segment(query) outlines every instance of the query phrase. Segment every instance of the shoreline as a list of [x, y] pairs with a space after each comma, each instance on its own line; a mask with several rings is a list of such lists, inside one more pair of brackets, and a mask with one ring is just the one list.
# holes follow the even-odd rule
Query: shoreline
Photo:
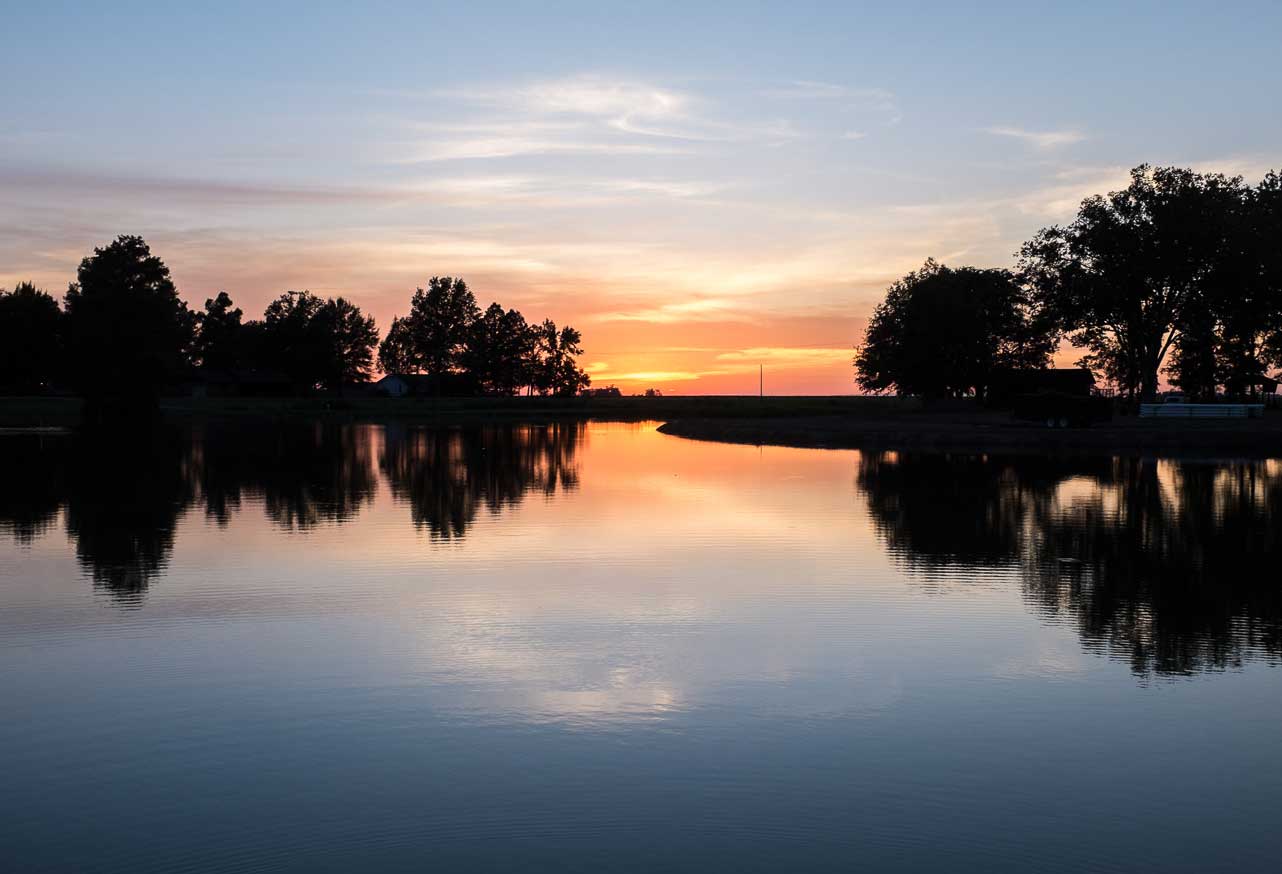
[[968, 421], [923, 414], [881, 419], [854, 420], [847, 417], [803, 417], [792, 419], [680, 419], [667, 422], [657, 430], [670, 436], [702, 441], [801, 448], [837, 449], [951, 451], [972, 453], [1055, 454], [1067, 453], [1148, 454], [1207, 457], [1224, 456], [1282, 457], [1282, 416], [1273, 413], [1263, 420], [1235, 420], [1232, 425], [1209, 421], [1127, 419], [1087, 428], [1048, 429], [1034, 424], [993, 417], [988, 421]]
[[[455, 425], [538, 423], [572, 420], [664, 423], [657, 430], [673, 437], [727, 443], [805, 448], [1038, 453], [1077, 452], [1212, 456], [1282, 457], [1282, 411], [1268, 411], [1261, 420], [1180, 420], [1121, 418], [1087, 428], [1049, 429], [965, 402], [927, 405], [913, 399], [852, 396], [810, 397], [670, 396], [657, 398], [394, 398], [366, 397], [161, 399], [158, 413], [165, 419], [242, 419], [268, 424], [288, 420]], [[0, 398], [0, 430], [73, 427], [80, 422], [81, 402], [73, 397]]]

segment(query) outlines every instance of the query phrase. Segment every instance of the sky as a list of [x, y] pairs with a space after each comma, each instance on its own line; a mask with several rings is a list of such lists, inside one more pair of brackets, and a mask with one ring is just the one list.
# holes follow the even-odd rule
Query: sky
[[1042, 227], [1070, 220], [1081, 198], [1124, 186], [1128, 168], [1143, 162], [1243, 174], [1251, 183], [1282, 162], [1281, 4], [637, 3], [222, 3], [185, 11], [176, 4], [23, 4], [4, 0], [5, 72], [0, 78], [0, 288], [28, 280], [60, 295], [83, 257], [121, 233], [141, 234], [170, 267], [181, 294], [194, 306], [225, 289], [250, 317], [286, 289], [346, 296], [386, 326], [433, 275], [463, 276], [484, 308], [491, 301], [580, 328], [593, 384], [688, 394], [755, 393], [761, 364], [768, 394], [853, 394], [852, 350], [888, 284], [932, 257], [950, 265], [1012, 266], [1018, 245]]

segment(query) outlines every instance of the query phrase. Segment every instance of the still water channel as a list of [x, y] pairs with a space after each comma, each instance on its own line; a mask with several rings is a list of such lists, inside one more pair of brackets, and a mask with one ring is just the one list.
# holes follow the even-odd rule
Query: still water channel
[[1282, 462], [792, 450], [682, 441], [643, 425], [589, 423], [444, 429], [370, 425], [205, 423], [124, 435], [5, 433], [0, 445], [0, 869], [27, 872], [552, 870], [1275, 871], [1282, 848]]

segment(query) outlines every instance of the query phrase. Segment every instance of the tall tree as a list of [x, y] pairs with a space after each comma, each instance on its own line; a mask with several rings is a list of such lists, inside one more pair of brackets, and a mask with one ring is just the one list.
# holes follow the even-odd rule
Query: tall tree
[[463, 280], [450, 277], [432, 277], [427, 289], [418, 288], [411, 299], [411, 311], [405, 318], [409, 325], [410, 345], [415, 361], [423, 371], [435, 376], [455, 372], [461, 368], [463, 354], [470, 337], [471, 326], [481, 315], [474, 296]]
[[289, 375], [297, 390], [308, 391], [316, 389], [321, 383], [326, 366], [325, 351], [314, 330], [313, 323], [324, 304], [322, 299], [305, 290], [286, 292], [271, 302], [264, 312], [264, 332], [270, 365]]
[[402, 373], [412, 373], [418, 370], [417, 359], [414, 353], [411, 326], [407, 319], [396, 317], [392, 322], [379, 347], [378, 356], [379, 367], [385, 374]]
[[174, 383], [187, 369], [195, 321], [177, 292], [168, 269], [139, 236], [121, 236], [80, 263], [77, 282], [70, 285], [65, 298], [65, 330], [71, 381], [91, 399], [123, 398], [154, 399], [165, 385]]
[[529, 324], [520, 312], [493, 302], [482, 314], [464, 280], [447, 277], [433, 277], [427, 289], [417, 289], [411, 300], [411, 309], [408, 315], [394, 320], [379, 350], [379, 364], [384, 373], [429, 373], [435, 377], [438, 392], [443, 386], [452, 393], [518, 394], [523, 388], [541, 394], [573, 395], [591, 381], [575, 360], [582, 353], [580, 332], [569, 326], [559, 328], [550, 320], [536, 326]]
[[0, 390], [19, 393], [39, 393], [58, 377], [62, 359], [60, 330], [62, 313], [56, 299], [28, 282], [19, 284], [11, 293], [0, 290]]
[[231, 297], [224, 291], [220, 291], [216, 298], [206, 299], [203, 311], [196, 313], [197, 330], [193, 350], [193, 358], [196, 363], [205, 367], [223, 370], [230, 370], [244, 365], [242, 310], [234, 306]]
[[1242, 221], [1236, 225], [1233, 239], [1240, 244], [1231, 253], [1238, 265], [1221, 284], [1222, 304], [1220, 313], [1221, 343], [1219, 352], [1221, 382], [1228, 386], [1239, 386], [1245, 381], [1282, 364], [1282, 176], [1271, 171], [1248, 195]]
[[1282, 368], [1282, 243], [1282, 174], [1274, 171], [1268, 174], [1254, 192], [1252, 213], [1255, 219], [1253, 243], [1262, 254], [1260, 261], [1260, 297], [1266, 302], [1263, 307], [1267, 314], [1262, 340], [1263, 354], [1271, 365]]
[[1206, 299], [1232, 238], [1230, 221], [1246, 193], [1240, 178], [1176, 168], [1152, 168], [1144, 164], [1132, 170], [1127, 189], [1085, 199], [1073, 223], [1044, 229], [1020, 250], [1021, 276], [1036, 290], [1038, 301], [1053, 313], [1076, 347], [1089, 349], [1082, 363], [1102, 371], [1125, 395], [1150, 397], [1156, 394], [1160, 371], [1170, 349], [1205, 310]]
[[264, 330], [267, 348], [276, 366], [288, 374], [300, 390], [320, 389], [339, 390], [345, 383], [367, 379], [373, 363], [374, 348], [378, 345], [378, 336], [373, 317], [364, 316], [359, 308], [342, 298], [324, 300], [308, 291], [292, 291], [281, 295], [267, 307], [264, 317]]
[[590, 377], [577, 365], [576, 358], [582, 353], [580, 332], [569, 326], [558, 328], [552, 320], [548, 319], [535, 329], [539, 362], [535, 366], [533, 386], [541, 394], [551, 394], [559, 396], [570, 396], [575, 395], [590, 384]]
[[995, 369], [1046, 367], [1057, 336], [1052, 328], [1033, 311], [1028, 293], [1006, 270], [965, 267], [954, 270], [929, 259], [922, 267], [891, 285], [883, 302], [876, 307], [855, 358], [856, 380], [863, 389], [875, 392], [894, 390], [899, 394], [938, 397], [985, 394]]
[[468, 338], [460, 359], [460, 364], [464, 370], [470, 373], [480, 392], [487, 394], [499, 394], [500, 373], [502, 368], [501, 355], [504, 309], [495, 301], [470, 325]]
[[492, 303], [472, 325], [468, 343], [461, 360], [462, 367], [474, 380], [478, 389], [486, 394], [503, 395], [514, 395], [530, 382], [530, 363], [536, 347], [536, 337], [521, 313], [513, 309], [504, 310], [498, 303]]
[[525, 386], [529, 385], [532, 374], [532, 363], [536, 354], [537, 340], [534, 331], [520, 312], [514, 309], [507, 309], [499, 323], [498, 340], [496, 344], [496, 356], [497, 364], [494, 375], [495, 391], [505, 395], [515, 395]]
[[320, 382], [331, 390], [340, 390], [345, 384], [365, 381], [369, 377], [373, 362], [374, 350], [378, 343], [378, 334], [374, 318], [362, 314], [360, 308], [343, 298], [339, 297], [326, 301], [313, 320], [312, 330], [323, 352]]

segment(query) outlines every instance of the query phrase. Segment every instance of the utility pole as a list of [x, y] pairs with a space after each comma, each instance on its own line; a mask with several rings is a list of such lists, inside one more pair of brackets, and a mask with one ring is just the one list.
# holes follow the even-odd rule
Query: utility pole
[[764, 397], [764, 375], [763, 364], [759, 364], [759, 397], [763, 399]]

